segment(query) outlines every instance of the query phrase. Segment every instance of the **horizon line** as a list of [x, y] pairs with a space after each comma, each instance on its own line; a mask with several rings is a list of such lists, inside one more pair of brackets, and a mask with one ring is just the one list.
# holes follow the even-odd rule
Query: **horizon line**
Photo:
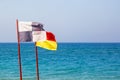
[[[75, 42], [69, 41], [71, 42], [56, 42], [59, 43], [120, 43], [120, 42], [108, 42], [110, 41], [106, 42], [107, 41], [103, 42]], [[19, 43], [17, 42], [0, 42], [1, 43]], [[22, 43], [35, 43], [33, 42], [19, 42]]]

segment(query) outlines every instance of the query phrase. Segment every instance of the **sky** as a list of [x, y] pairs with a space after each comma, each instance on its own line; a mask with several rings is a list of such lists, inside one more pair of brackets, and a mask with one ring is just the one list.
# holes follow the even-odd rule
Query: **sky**
[[49, 31], [55, 34], [57, 42], [120, 42], [120, 0], [0, 0], [0, 42], [17, 42], [16, 27], [16, 19], [18, 19], [20, 21], [30, 21], [39, 22], [44, 24], [44, 29], [47, 31]]

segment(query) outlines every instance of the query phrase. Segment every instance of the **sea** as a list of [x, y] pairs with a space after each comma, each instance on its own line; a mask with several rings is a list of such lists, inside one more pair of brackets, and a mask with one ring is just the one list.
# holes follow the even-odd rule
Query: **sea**
[[[58, 47], [57, 51], [51, 51], [38, 47], [39, 70], [39, 74], [40, 80], [120, 80], [120, 43], [58, 43]], [[18, 55], [18, 47], [17, 43], [0, 43], [0, 80], [20, 80], [19, 75]], [[22, 72], [23, 80], [36, 80], [36, 65], [35, 48], [34, 43], [21, 43], [21, 54]]]

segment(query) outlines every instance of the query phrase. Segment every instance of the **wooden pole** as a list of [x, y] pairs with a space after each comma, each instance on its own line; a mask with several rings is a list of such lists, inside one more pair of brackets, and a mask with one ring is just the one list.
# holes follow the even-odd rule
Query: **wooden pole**
[[36, 57], [36, 78], [37, 76], [36, 80], [40, 80], [39, 77], [39, 72], [38, 59], [38, 50], [36, 45], [36, 41], [35, 43], [35, 47]]
[[18, 20], [16, 20], [17, 33], [18, 45], [18, 61], [20, 73], [20, 80], [22, 80], [22, 72], [21, 61], [20, 48], [20, 43], [19, 34], [18, 30], [19, 32], [18, 27]]

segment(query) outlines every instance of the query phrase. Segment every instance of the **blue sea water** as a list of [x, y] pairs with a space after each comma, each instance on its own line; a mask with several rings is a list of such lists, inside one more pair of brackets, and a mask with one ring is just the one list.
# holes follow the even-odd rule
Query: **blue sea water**
[[[38, 48], [39, 62], [39, 66], [40, 80], [120, 80], [120, 43], [59, 43], [58, 46], [58, 50], [56, 51], [50, 51], [40, 48]], [[0, 80], [19, 80], [19, 75], [18, 58], [17, 47], [17, 43], [0, 43]], [[23, 80], [36, 80], [36, 72], [35, 51], [34, 44], [32, 43], [22, 43], [21, 46], [21, 54], [22, 64]]]

